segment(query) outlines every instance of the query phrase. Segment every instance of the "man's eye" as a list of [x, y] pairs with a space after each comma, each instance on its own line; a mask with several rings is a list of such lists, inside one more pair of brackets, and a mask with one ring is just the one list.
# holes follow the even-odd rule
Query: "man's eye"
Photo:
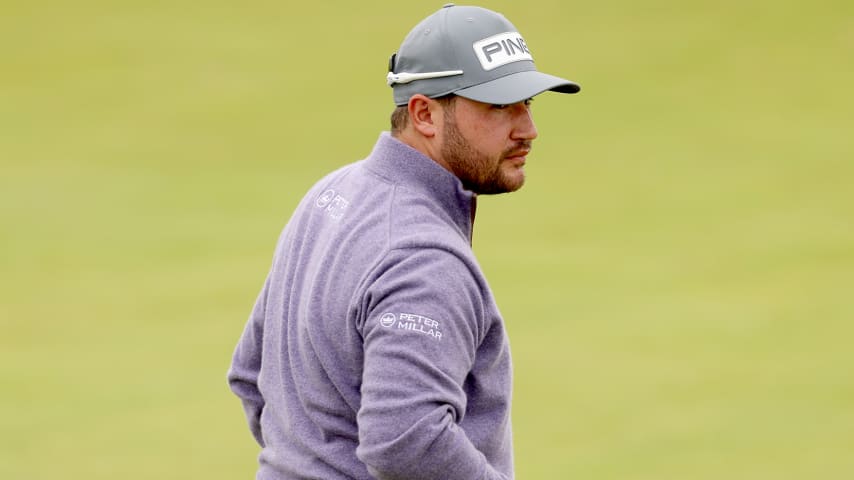
[[[493, 103], [492, 108], [500, 110], [506, 109], [512, 105], [510, 104], [494, 104]], [[523, 103], [526, 107], [530, 107], [530, 106], [534, 100], [533, 98], [531, 98], [524, 100], [519, 103]]]

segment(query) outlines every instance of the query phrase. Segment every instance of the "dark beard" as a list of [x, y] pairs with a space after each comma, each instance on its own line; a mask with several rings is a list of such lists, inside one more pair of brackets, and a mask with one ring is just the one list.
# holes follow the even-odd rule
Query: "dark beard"
[[454, 174], [459, 178], [466, 189], [478, 194], [483, 195], [507, 193], [518, 190], [524, 182], [517, 184], [511, 182], [501, 169], [501, 163], [508, 153], [518, 146], [501, 153], [501, 161], [494, 163], [492, 159], [477, 151], [465, 140], [460, 132], [453, 116], [453, 111], [445, 112], [444, 119], [444, 135], [445, 139], [441, 153]]

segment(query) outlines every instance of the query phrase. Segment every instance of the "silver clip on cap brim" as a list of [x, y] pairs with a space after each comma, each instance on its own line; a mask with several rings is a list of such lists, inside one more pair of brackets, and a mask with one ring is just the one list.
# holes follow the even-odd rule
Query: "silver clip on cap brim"
[[407, 84], [419, 80], [433, 79], [461, 75], [465, 72], [461, 70], [450, 70], [448, 71], [429, 72], [421, 73], [413, 73], [401, 72], [399, 73], [389, 72], [387, 76], [387, 83], [390, 87], [396, 84]]

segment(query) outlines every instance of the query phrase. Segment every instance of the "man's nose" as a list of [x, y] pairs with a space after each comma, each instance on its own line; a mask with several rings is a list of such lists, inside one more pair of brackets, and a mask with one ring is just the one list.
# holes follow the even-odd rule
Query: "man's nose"
[[515, 106], [514, 119], [514, 128], [511, 135], [512, 139], [528, 140], [532, 140], [536, 138], [538, 134], [533, 118], [530, 106], [523, 102], [521, 102]]

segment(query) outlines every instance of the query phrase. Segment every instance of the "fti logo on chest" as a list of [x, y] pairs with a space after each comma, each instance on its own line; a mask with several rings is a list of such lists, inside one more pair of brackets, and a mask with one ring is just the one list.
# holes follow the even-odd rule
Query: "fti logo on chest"
[[322, 193], [315, 202], [315, 205], [319, 208], [324, 210], [328, 216], [334, 220], [340, 220], [344, 215], [345, 211], [350, 204], [349, 201], [331, 189], [329, 189]]

